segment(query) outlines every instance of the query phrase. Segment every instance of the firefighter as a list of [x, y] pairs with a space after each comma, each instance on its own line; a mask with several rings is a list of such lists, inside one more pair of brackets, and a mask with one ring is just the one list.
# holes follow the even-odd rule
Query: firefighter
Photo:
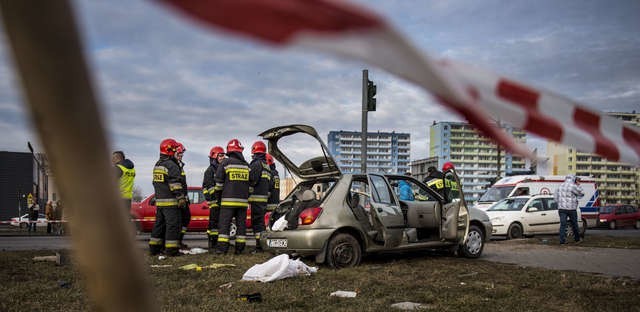
[[267, 153], [266, 156], [266, 161], [270, 168], [272, 178], [271, 179], [270, 195], [267, 204], [267, 211], [273, 212], [277, 207], [280, 201], [280, 180], [278, 171], [277, 171], [275, 162], [272, 156]]
[[176, 141], [172, 139], [164, 139], [160, 145], [160, 157], [153, 170], [153, 183], [155, 194], [156, 208], [156, 220], [152, 230], [151, 237], [149, 243], [151, 255], [156, 255], [162, 252], [163, 246], [167, 256], [175, 256], [179, 255], [179, 239], [181, 220], [181, 210], [188, 206], [184, 193], [181, 181], [181, 170], [175, 155], [178, 145]]
[[453, 199], [459, 197], [459, 191], [458, 184], [452, 175], [446, 176], [447, 171], [456, 171], [454, 166], [452, 162], [447, 162], [443, 164], [442, 171], [445, 175], [444, 182], [444, 194], [445, 202], [448, 203], [452, 202]]
[[225, 157], [224, 149], [220, 146], [215, 146], [210, 150], [209, 157], [210, 166], [205, 170], [202, 187], [203, 187], [203, 194], [207, 202], [209, 209], [209, 223], [207, 232], [208, 242], [208, 247], [210, 252], [214, 252], [217, 243], [219, 231], [220, 203], [220, 198], [216, 198], [214, 190], [215, 184], [215, 175], [219, 165]]
[[218, 242], [216, 248], [216, 254], [226, 254], [229, 248], [229, 244], [231, 221], [235, 216], [237, 231], [235, 250], [235, 254], [241, 254], [246, 244], [246, 211], [248, 206], [249, 188], [251, 184], [256, 184], [251, 179], [249, 173], [249, 166], [242, 153], [244, 148], [238, 139], [231, 139], [227, 145], [227, 158], [220, 163], [216, 172], [215, 179], [215, 197], [220, 199], [220, 214]]
[[429, 187], [437, 192], [444, 198], [444, 177], [443, 173], [438, 170], [435, 166], [431, 166], [427, 168], [428, 176], [422, 181]]
[[183, 239], [187, 231], [189, 224], [191, 220], [190, 205], [190, 201], [188, 195], [188, 189], [186, 175], [184, 169], [185, 164], [182, 160], [184, 153], [186, 149], [182, 143], [178, 142], [178, 147], [176, 148], [176, 152], [175, 156], [181, 171], [181, 182], [184, 196], [187, 202], [186, 207], [181, 210], [181, 231], [179, 237], [179, 249], [188, 249], [187, 245], [183, 243]]
[[256, 141], [252, 146], [251, 152], [252, 154], [252, 160], [249, 166], [250, 168], [250, 175], [255, 182], [252, 186], [248, 200], [251, 205], [251, 218], [253, 230], [256, 242], [255, 252], [261, 252], [262, 250], [259, 240], [260, 240], [260, 233], [265, 230], [264, 218], [267, 207], [267, 203], [269, 198], [269, 192], [271, 188], [272, 179], [270, 167], [267, 163], [266, 156], [266, 145], [261, 141]]

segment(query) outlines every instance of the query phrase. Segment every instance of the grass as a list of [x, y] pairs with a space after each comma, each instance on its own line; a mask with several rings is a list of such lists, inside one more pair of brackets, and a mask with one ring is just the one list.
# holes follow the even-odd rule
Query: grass
[[[266, 283], [240, 281], [244, 272], [256, 263], [262, 263], [271, 258], [270, 254], [213, 256], [208, 254], [186, 256], [162, 260], [144, 255], [154, 292], [162, 311], [389, 311], [391, 304], [406, 301], [421, 303], [429, 310], [442, 311], [640, 311], [640, 282], [624, 278], [615, 278], [584, 273], [547, 270], [444, 256], [431, 253], [410, 253], [382, 255], [366, 258], [359, 267], [335, 271], [321, 265], [317, 274], [292, 278]], [[0, 311], [84, 311], [93, 309], [83, 290], [83, 281], [73, 265], [57, 266], [51, 262], [32, 262], [34, 256], [53, 255], [51, 251], [2, 252], [0, 259]], [[234, 263], [236, 267], [187, 271], [179, 270], [179, 266], [192, 263], [203, 266], [214, 263]], [[357, 298], [336, 298], [328, 295], [337, 290], [357, 291]], [[237, 295], [261, 293], [262, 302], [249, 302], [238, 300]], [[150, 265], [172, 265], [155, 268]], [[305, 258], [307, 265], [316, 265]], [[226, 284], [231, 287], [219, 287]]]

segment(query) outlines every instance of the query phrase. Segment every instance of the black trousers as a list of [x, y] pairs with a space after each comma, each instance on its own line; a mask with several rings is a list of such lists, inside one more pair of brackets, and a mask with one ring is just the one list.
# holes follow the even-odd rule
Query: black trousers
[[181, 209], [181, 221], [182, 231], [185, 233], [191, 220], [191, 215], [190, 210], [188, 205], [186, 208]]
[[253, 231], [256, 239], [260, 239], [260, 233], [265, 231], [265, 227], [264, 218], [266, 210], [267, 204], [266, 202], [251, 202], [251, 218]]
[[237, 228], [236, 239], [236, 243], [242, 243], [246, 242], [246, 207], [233, 207], [231, 208], [223, 206], [220, 210], [220, 223], [219, 221], [220, 233], [218, 238], [218, 242], [228, 243], [230, 236], [230, 231], [232, 220], [235, 217], [235, 223]]
[[213, 207], [215, 208], [210, 208], [209, 219], [208, 227], [208, 231], [210, 235], [218, 235], [219, 231], [220, 207]]
[[181, 209], [177, 207], [158, 207], [156, 211], [156, 219], [151, 234], [151, 241], [164, 241], [165, 248], [177, 248], [181, 226]]

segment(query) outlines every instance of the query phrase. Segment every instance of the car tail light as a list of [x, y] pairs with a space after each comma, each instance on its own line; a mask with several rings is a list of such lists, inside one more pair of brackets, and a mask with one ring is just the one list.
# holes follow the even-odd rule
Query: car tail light
[[318, 207], [312, 207], [304, 210], [300, 213], [299, 218], [299, 225], [309, 225], [315, 222], [315, 221], [321, 213], [322, 212], [322, 208]]
[[270, 216], [272, 213], [273, 212], [269, 211], [265, 213], [264, 219], [264, 223], [265, 225], [269, 225]]

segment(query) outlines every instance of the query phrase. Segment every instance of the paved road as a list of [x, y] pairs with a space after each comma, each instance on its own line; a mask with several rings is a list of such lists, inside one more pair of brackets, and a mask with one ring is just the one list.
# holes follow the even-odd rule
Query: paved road
[[501, 263], [517, 264], [523, 266], [537, 267], [560, 270], [568, 270], [597, 273], [612, 276], [626, 276], [640, 281], [640, 249], [624, 249], [581, 247], [577, 245], [569, 245], [563, 246], [553, 245], [525, 244], [518, 240], [510, 240], [508, 241], [495, 241], [487, 244], [481, 259]]

